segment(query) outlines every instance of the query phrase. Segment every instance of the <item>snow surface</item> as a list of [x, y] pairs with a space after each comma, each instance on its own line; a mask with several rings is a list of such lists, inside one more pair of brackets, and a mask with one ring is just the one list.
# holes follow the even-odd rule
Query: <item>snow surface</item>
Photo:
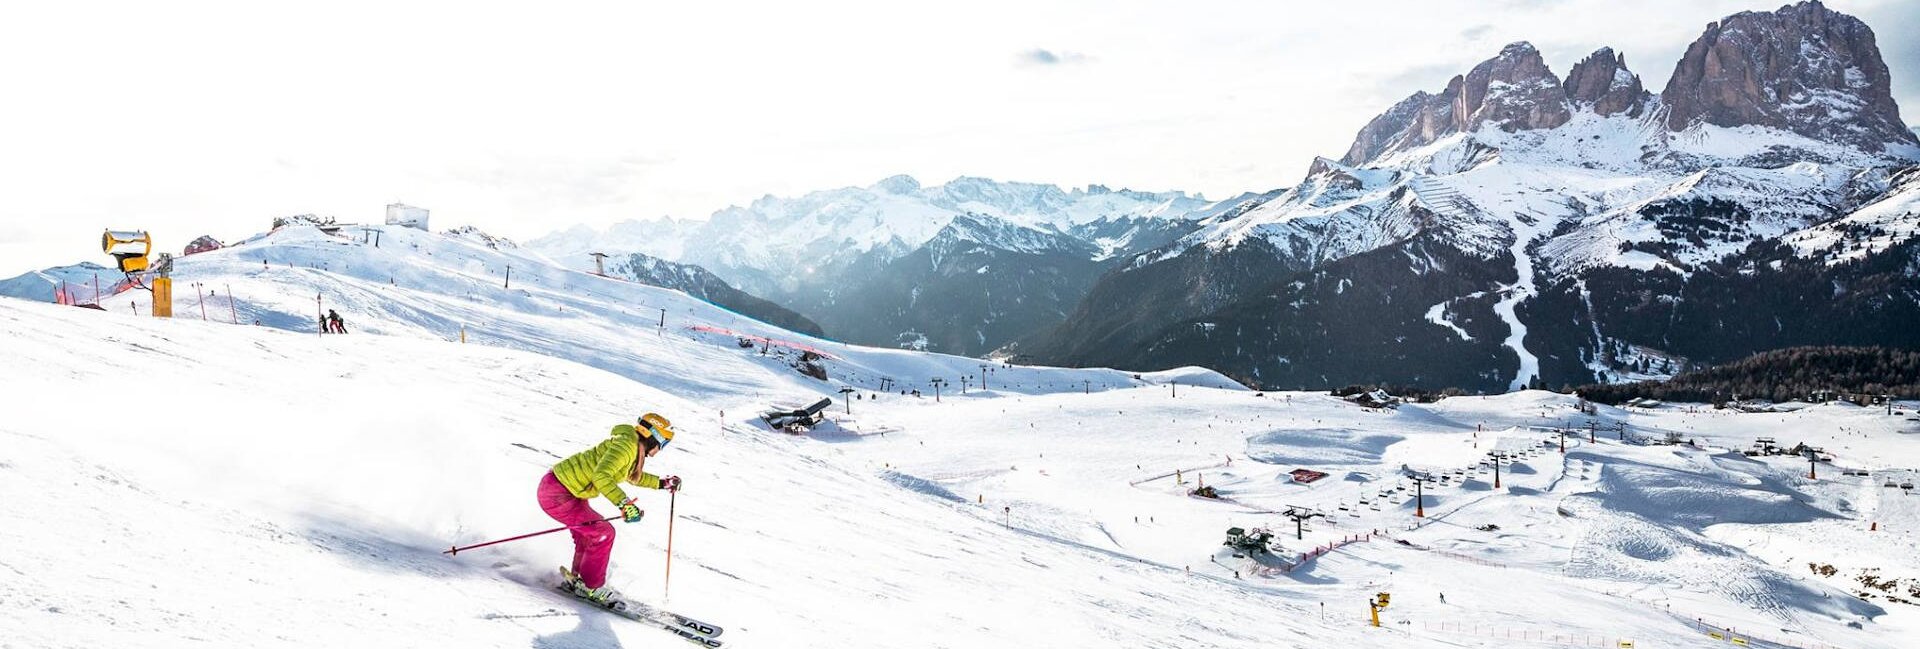
[[[1844, 217], [1790, 234], [1785, 239], [1802, 257], [1828, 252], [1827, 263], [1838, 264], [1859, 259], [1876, 250], [1885, 250], [1920, 235], [1920, 172], [1909, 171], [1906, 183], [1875, 202]], [[1849, 229], [1859, 229], [1867, 234], [1855, 236], [1848, 234]]]
[[[175, 282], [233, 286], [230, 325], [182, 300], [172, 321], [0, 298], [0, 390], [9, 404], [0, 432], [0, 645], [26, 647], [177, 646], [677, 647], [672, 636], [587, 609], [546, 589], [571, 545], [552, 535], [445, 557], [443, 548], [552, 527], [533, 502], [534, 483], [551, 464], [646, 409], [666, 413], [684, 432], [647, 469], [686, 477], [687, 506], [677, 506], [670, 606], [725, 626], [732, 647], [977, 647], [1512, 646], [1504, 633], [1590, 645], [1689, 646], [1705, 641], [1692, 620], [1808, 646], [1907, 647], [1920, 638], [1920, 607], [1851, 597], [1857, 569], [1920, 580], [1920, 505], [1882, 478], [1913, 473], [1920, 430], [1907, 416], [1842, 405], [1809, 406], [1790, 413], [1721, 414], [1690, 407], [1598, 411], [1596, 439], [1574, 438], [1564, 456], [1543, 426], [1585, 426], [1572, 398], [1536, 390], [1372, 411], [1320, 393], [1254, 393], [1203, 369], [1150, 374], [1013, 366], [925, 353], [848, 346], [782, 331], [674, 292], [544, 265], [534, 254], [421, 232], [387, 228], [382, 249], [296, 227], [180, 262]], [[639, 493], [648, 519], [619, 528], [611, 582], [639, 599], [662, 600], [667, 498]], [[806, 437], [773, 433], [748, 418], [759, 410], [833, 396], [845, 385], [862, 396]], [[1739, 456], [1760, 435], [1816, 444], [1873, 476], [1803, 478], [1805, 460]], [[1234, 558], [1220, 546], [1227, 526], [1274, 528], [1285, 560]], [[317, 336], [310, 323], [315, 293], [347, 319], [353, 336]], [[1425, 490], [1426, 519], [1415, 519], [1407, 467], [1447, 478]], [[800, 346], [824, 351], [829, 383], [790, 368]], [[907, 390], [949, 380], [940, 399], [873, 392], [884, 376]], [[1279, 511], [1291, 505], [1322, 511], [1299, 541]], [[1691, 437], [1701, 446], [1645, 446], [1609, 436], [1617, 424], [1632, 438]], [[1367, 598], [1393, 592], [1380, 629], [1364, 626]], [[1494, 488], [1484, 454], [1496, 447], [1515, 451]], [[765, 355], [715, 328], [776, 341]], [[986, 367], [989, 390], [950, 385]], [[1288, 477], [1298, 467], [1331, 474], [1307, 486]], [[1220, 501], [1185, 494], [1200, 483], [1219, 489]], [[1807, 571], [1808, 561], [1841, 568], [1831, 579]]]
[[1450, 301], [1436, 304], [1425, 313], [1425, 319], [1429, 322], [1448, 328], [1465, 341], [1473, 340], [1472, 336], [1445, 316], [1445, 310]]

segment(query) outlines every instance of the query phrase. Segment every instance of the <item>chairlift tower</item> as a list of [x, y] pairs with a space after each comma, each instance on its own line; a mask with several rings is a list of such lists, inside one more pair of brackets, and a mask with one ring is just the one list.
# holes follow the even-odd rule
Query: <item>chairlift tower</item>
[[1304, 530], [1304, 521], [1319, 516], [1324, 516], [1323, 513], [1305, 507], [1290, 505], [1282, 514], [1296, 523], [1296, 540], [1303, 540]]
[[1409, 469], [1405, 474], [1414, 481], [1416, 488], [1416, 517], [1424, 518], [1424, 494], [1423, 490], [1424, 484], [1434, 480], [1430, 472], [1422, 471], [1416, 472]]
[[1511, 453], [1507, 451], [1495, 450], [1488, 453], [1493, 460], [1495, 481], [1494, 488], [1498, 489], [1502, 488], [1500, 469], [1502, 461], [1511, 457]]

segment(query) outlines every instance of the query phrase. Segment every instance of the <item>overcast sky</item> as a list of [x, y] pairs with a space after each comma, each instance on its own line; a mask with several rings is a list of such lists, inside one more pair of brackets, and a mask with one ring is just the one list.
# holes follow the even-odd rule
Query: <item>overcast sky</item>
[[[103, 227], [151, 229], [159, 248], [175, 252], [198, 234], [233, 240], [267, 229], [273, 216], [312, 212], [355, 222], [379, 221], [385, 204], [398, 200], [431, 209], [436, 230], [466, 224], [522, 240], [581, 223], [600, 226], [631, 218], [702, 217], [727, 205], [910, 174], [931, 185], [962, 175], [1047, 183], [1196, 191], [1215, 197], [1294, 184], [1315, 155], [1339, 157], [1366, 120], [1415, 90], [1434, 91], [1510, 41], [1531, 40], [1558, 75], [1598, 46], [1613, 46], [1657, 93], [1684, 48], [1711, 21], [1740, 10], [1773, 10], [1782, 2], [1636, 0], [1241, 2], [703, 2], [415, 3], [390, 0], [370, 3], [9, 2], [0, 16], [0, 278], [48, 265], [107, 260], [96, 247]], [[1920, 1], [1831, 0], [1875, 29], [1909, 123], [1920, 117]]]

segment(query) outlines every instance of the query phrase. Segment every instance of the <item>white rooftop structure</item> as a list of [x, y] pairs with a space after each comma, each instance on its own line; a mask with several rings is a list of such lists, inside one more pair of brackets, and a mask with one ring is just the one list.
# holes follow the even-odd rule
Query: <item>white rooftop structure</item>
[[409, 227], [421, 230], [428, 230], [429, 211], [424, 208], [410, 206], [403, 203], [394, 203], [387, 206], [385, 224]]

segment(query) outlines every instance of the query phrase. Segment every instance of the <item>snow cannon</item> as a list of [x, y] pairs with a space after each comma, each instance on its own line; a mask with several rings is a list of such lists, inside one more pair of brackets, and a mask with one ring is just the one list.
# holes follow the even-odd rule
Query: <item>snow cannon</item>
[[127, 275], [146, 271], [149, 267], [148, 257], [152, 247], [150, 234], [145, 231], [116, 231], [109, 229], [104, 231], [102, 239], [103, 251], [117, 260], [119, 269]]
[[[150, 263], [148, 259], [152, 249], [151, 235], [145, 230], [119, 231], [108, 229], [102, 235], [102, 251], [116, 259], [118, 268], [137, 286], [151, 291], [153, 295], [152, 315], [156, 317], [172, 317], [171, 274], [173, 256], [162, 252], [157, 261]], [[137, 273], [152, 275], [151, 286], [141, 285], [136, 277]]]

